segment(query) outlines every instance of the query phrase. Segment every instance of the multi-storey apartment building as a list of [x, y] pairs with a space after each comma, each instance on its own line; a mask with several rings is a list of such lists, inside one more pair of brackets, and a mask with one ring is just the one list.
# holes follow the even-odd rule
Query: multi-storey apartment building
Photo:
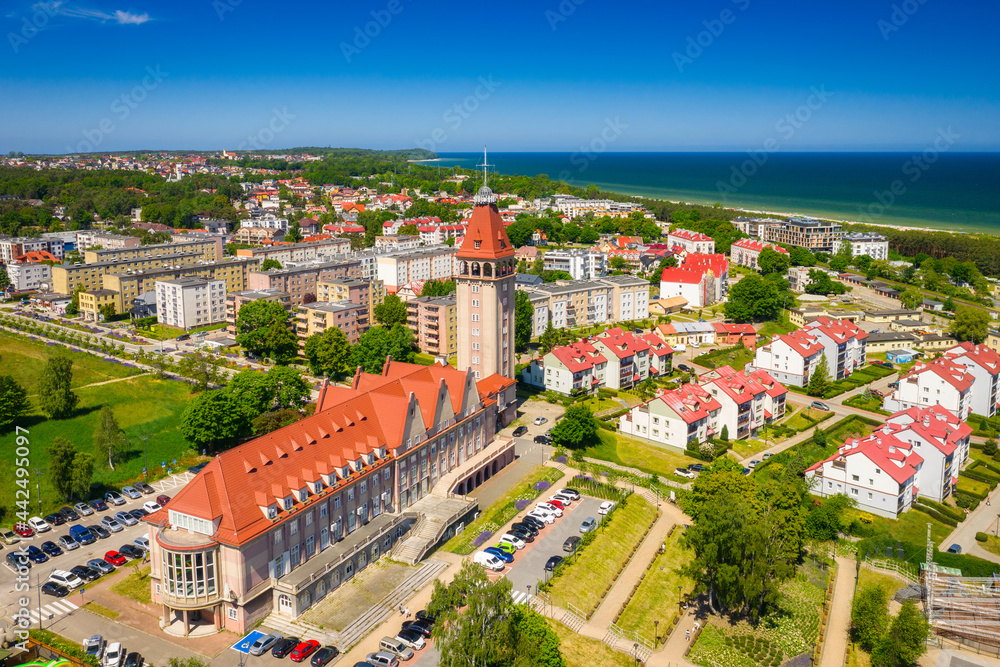
[[737, 371], [729, 366], [724, 366], [701, 375], [702, 386], [720, 403], [719, 420], [719, 429], [726, 428], [727, 435], [734, 439], [744, 439], [754, 437], [763, 426], [783, 417], [785, 413], [785, 398], [788, 390], [763, 370], [747, 371]]
[[[161, 626], [178, 624], [186, 636], [196, 624], [243, 633], [272, 613], [293, 619], [396, 546], [413, 521], [403, 512], [429, 494], [437, 482], [452, 470], [469, 467], [466, 460], [493, 446], [500, 455], [491, 465], [493, 471], [514, 459], [510, 441], [494, 441], [498, 409], [513, 399], [514, 382], [493, 376], [477, 384], [471, 373], [440, 365], [425, 367], [392, 361], [380, 374], [356, 373], [350, 387], [322, 387], [315, 413], [283, 428], [220, 453], [170, 500], [168, 506], [144, 518], [149, 530], [152, 599], [162, 611]], [[458, 515], [454, 521], [466, 523], [472, 516]], [[458, 494], [472, 489], [463, 482]]]
[[678, 246], [686, 253], [701, 253], [710, 254], [715, 252], [715, 241], [710, 237], [703, 234], [683, 229], [674, 229], [669, 232], [667, 236], [667, 242], [671, 247]]
[[401, 287], [410, 282], [420, 280], [439, 280], [452, 278], [457, 274], [456, 247], [440, 246], [380, 255], [375, 259], [376, 277], [384, 283], [387, 292], [393, 294]]
[[663, 269], [660, 282], [660, 299], [666, 299], [680, 297], [687, 301], [687, 306], [691, 308], [701, 308], [715, 303], [715, 278], [712, 272], [704, 267], [692, 268], [670, 267]]
[[50, 253], [58, 262], [64, 258], [64, 242], [59, 238], [51, 238], [43, 237], [39, 238], [19, 237], [9, 238], [0, 238], [0, 263], [9, 264], [15, 262], [17, 258], [32, 253]]
[[316, 282], [316, 300], [325, 302], [346, 301], [363, 306], [363, 312], [359, 317], [359, 324], [362, 332], [366, 331], [370, 326], [375, 307], [383, 303], [385, 299], [385, 287], [381, 281], [355, 278], [341, 278], [328, 281]]
[[945, 352], [945, 356], [953, 362], [964, 367], [974, 377], [974, 385], [970, 395], [970, 412], [981, 416], [992, 417], [997, 411], [998, 389], [1000, 382], [1000, 355], [985, 344], [976, 345], [970, 342], [964, 342], [959, 345]]
[[94, 250], [88, 250], [83, 253], [85, 262], [89, 264], [107, 262], [117, 262], [128, 261], [146, 258], [183, 255], [192, 255], [205, 261], [218, 260], [224, 258], [218, 253], [220, 249], [214, 238], [213, 239], [193, 240], [132, 247]]
[[236, 256], [255, 258], [262, 262], [267, 259], [272, 259], [279, 262], [283, 266], [295, 262], [330, 261], [350, 251], [350, 240], [341, 238], [331, 238], [292, 244], [281, 244], [257, 248], [246, 248], [236, 250]]
[[457, 352], [457, 299], [454, 295], [442, 297], [417, 297], [407, 301], [408, 316], [407, 325], [414, 333], [418, 349], [425, 354], [447, 357]]
[[632, 409], [619, 418], [619, 432], [682, 451], [690, 444], [699, 444], [718, 434], [720, 429], [719, 418], [722, 406], [705, 388], [695, 384], [684, 384], [676, 389], [663, 392], [653, 399]]
[[50, 285], [52, 278], [52, 265], [45, 261], [52, 262], [56, 261], [54, 256], [46, 251], [33, 251], [16, 257], [14, 261], [6, 263], [6, 269], [12, 288], [16, 291], [23, 291], [40, 289], [44, 285]]
[[[357, 343], [361, 333], [367, 328], [367, 311], [364, 306], [346, 301], [308, 303], [298, 306], [295, 318], [295, 327], [300, 346], [304, 346], [307, 339], [314, 334], [320, 334], [332, 327], [339, 329], [344, 333], [348, 343], [353, 344]], [[364, 318], [365, 328], [361, 326]]]
[[306, 300], [306, 296], [317, 297], [317, 285], [322, 282], [329, 282], [333, 280], [347, 278], [360, 278], [360, 263], [352, 260], [312, 263], [286, 268], [251, 272], [248, 284], [249, 289], [284, 291], [289, 294], [293, 306], [302, 305]]
[[226, 288], [225, 281], [220, 279], [206, 279], [198, 277], [186, 277], [181, 279], [157, 281], [155, 285], [157, 319], [159, 323], [183, 329], [187, 329], [214, 324], [223, 321], [226, 315]]
[[826, 357], [830, 380], [838, 380], [847, 377], [856, 369], [863, 367], [867, 362], [866, 345], [868, 334], [849, 320], [834, 320], [828, 317], [819, 317], [806, 323], [800, 330], [813, 334], [823, 346]]
[[788, 251], [781, 247], [776, 245], [763, 243], [752, 239], [741, 239], [731, 244], [730, 255], [731, 261], [735, 264], [747, 267], [755, 270], [759, 270], [758, 258], [760, 254], [764, 249], [769, 248], [775, 252], [788, 255]]
[[81, 230], [76, 232], [75, 249], [80, 252], [85, 251], [92, 247], [99, 246], [106, 249], [119, 249], [137, 247], [141, 245], [141, 239], [138, 237], [111, 233], [98, 230]]
[[290, 294], [277, 290], [245, 290], [237, 292], [231, 292], [227, 294], [226, 305], [227, 332], [236, 333], [236, 324], [239, 312], [242, 306], [250, 302], [259, 300], [268, 301], [275, 301], [281, 303], [287, 312], [291, 312]]
[[80, 286], [86, 289], [102, 289], [104, 275], [111, 273], [122, 273], [196, 264], [202, 259], [197, 255], [196, 254], [168, 254], [152, 257], [144, 257], [127, 260], [79, 264], [67, 264], [54, 266], [52, 271], [53, 291], [69, 295]]
[[377, 250], [393, 252], [417, 249], [421, 246], [421, 240], [419, 236], [405, 235], [390, 235], [386, 236], [375, 236], [375, 249]]
[[609, 307], [611, 319], [616, 322], [620, 322], [643, 319], [649, 317], [649, 284], [648, 280], [626, 275], [618, 275], [616, 276], [609, 276], [599, 279], [600, 282], [611, 287], [609, 294]]
[[759, 226], [762, 234], [761, 240], [767, 243], [782, 243], [788, 245], [806, 248], [813, 252], [834, 252], [843, 234], [842, 227], [839, 223], [810, 218], [792, 217], [785, 221], [772, 222]]
[[[963, 420], [968, 419], [971, 413], [972, 393], [975, 377], [964, 364], [960, 364], [947, 357], [942, 357], [926, 363], [919, 362], [912, 367], [909, 372], [899, 379], [897, 388], [884, 401], [885, 410], [900, 411], [913, 407], [924, 407], [939, 405]], [[986, 386], [982, 391], [989, 391]]]
[[557, 249], [548, 251], [543, 257], [543, 267], [545, 271], [563, 271], [571, 275], [574, 280], [593, 280], [607, 273], [607, 262], [605, 253], [590, 249]]
[[888, 260], [888, 241], [886, 237], [874, 232], [846, 232], [842, 236], [835, 245], [834, 252], [839, 253], [843, 244], [847, 242], [850, 246], [851, 256], [858, 257], [866, 255], [877, 260]]
[[824, 343], [814, 334], [801, 328], [789, 334], [775, 336], [771, 342], [756, 349], [753, 363], [749, 368], [763, 370], [783, 384], [805, 387], [819, 363], [825, 350]]
[[609, 321], [612, 315], [611, 302], [612, 289], [610, 285], [599, 281], [584, 281], [559, 281], [521, 288], [528, 293], [535, 308], [535, 316], [533, 320], [533, 336], [541, 335], [550, 324], [555, 329], [589, 326]]
[[95, 290], [88, 290], [80, 292], [78, 302], [80, 315], [84, 320], [98, 322], [104, 319], [102, 309], [108, 305], [114, 306], [117, 312], [121, 312], [117, 305], [119, 301], [117, 292], [106, 289], [97, 289]]
[[155, 282], [165, 280], [174, 280], [190, 277], [225, 281], [226, 293], [233, 291], [245, 290], [250, 272], [256, 268], [256, 260], [233, 258], [215, 262], [203, 262], [172, 268], [160, 268], [122, 273], [107, 273], [102, 278], [102, 288], [116, 292], [116, 308], [119, 313], [125, 312], [132, 305], [133, 301], [148, 292], [155, 290]]

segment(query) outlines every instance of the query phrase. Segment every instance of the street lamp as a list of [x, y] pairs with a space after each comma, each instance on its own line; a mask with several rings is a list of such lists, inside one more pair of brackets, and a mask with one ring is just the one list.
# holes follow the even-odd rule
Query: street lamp
[[658, 643], [658, 628], [659, 620], [654, 620], [654, 646], [659, 644]]
[[32, 472], [36, 475], [36, 494], [38, 499], [39, 515], [41, 515], [41, 506], [40, 483], [40, 475], [45, 474], [46, 469], [36, 469]]
[[639, 665], [639, 658], [638, 649], [639, 645], [636, 641], [633, 646], [633, 654], [635, 658], [636, 664], [637, 665]]

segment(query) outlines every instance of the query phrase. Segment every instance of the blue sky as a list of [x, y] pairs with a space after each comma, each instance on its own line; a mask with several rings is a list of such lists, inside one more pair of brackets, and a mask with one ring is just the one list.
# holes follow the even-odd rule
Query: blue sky
[[61, 152], [80, 150], [274, 148], [308, 145], [399, 148], [419, 145], [439, 151], [490, 150], [573, 151], [605, 133], [611, 150], [752, 150], [773, 139], [785, 150], [912, 150], [928, 147], [939, 129], [950, 128], [961, 137], [953, 150], [1000, 150], [1000, 48], [993, 32], [1000, 19], [1000, 5], [992, 0], [838, 0], [713, 0], [691, 3], [549, 0], [467, 3], [408, 0], [266, 3], [255, 0], [51, 0], [43, 3], [7, 0], [1, 17], [6, 44], [0, 46], [0, 151]]

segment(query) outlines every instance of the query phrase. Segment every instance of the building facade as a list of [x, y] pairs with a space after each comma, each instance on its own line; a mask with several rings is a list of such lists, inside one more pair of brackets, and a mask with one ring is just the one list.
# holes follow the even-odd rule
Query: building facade
[[443, 297], [417, 297], [407, 301], [408, 316], [407, 325], [414, 333], [418, 349], [423, 353], [438, 356], [448, 357], [457, 352], [458, 332], [457, 298], [453, 295]]
[[[364, 306], [346, 301], [337, 301], [333, 302], [316, 302], [298, 306], [295, 318], [295, 327], [300, 346], [304, 346], [309, 337], [316, 334], [321, 334], [329, 328], [337, 328], [343, 332], [349, 344], [357, 343], [361, 333], [367, 328], [367, 312]], [[362, 320], [364, 319], [365, 327], [363, 329]]]
[[211, 325], [226, 320], [226, 282], [219, 279], [206, 279], [198, 277], [188, 277], [174, 280], [156, 281], [155, 286], [157, 317], [159, 323], [186, 330], [191, 328]]
[[834, 252], [838, 254], [845, 243], [850, 244], [850, 253], [852, 257], [868, 256], [876, 260], [888, 260], [888, 241], [886, 237], [874, 232], [846, 232], [836, 244]]
[[759, 265], [758, 261], [760, 253], [765, 249], [769, 248], [775, 252], [787, 255], [788, 251], [779, 246], [764, 243], [751, 239], [741, 239], [731, 244], [730, 255], [731, 261], [735, 264], [747, 267], [755, 270], [759, 270]]
[[841, 223], [810, 218], [796, 217], [791, 217], [784, 221], [768, 222], [759, 226], [762, 241], [769, 243], [777, 243], [806, 248], [813, 252], [821, 252], [832, 253], [838, 245], [843, 233]]
[[543, 258], [543, 266], [545, 271], [563, 271], [571, 275], [574, 280], [592, 280], [607, 274], [606, 255], [600, 251], [584, 249], [557, 249], [546, 252]]

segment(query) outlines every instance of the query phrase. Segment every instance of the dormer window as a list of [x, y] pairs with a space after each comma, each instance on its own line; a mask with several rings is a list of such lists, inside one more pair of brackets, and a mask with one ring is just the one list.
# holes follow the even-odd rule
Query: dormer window
[[291, 495], [284, 498], [283, 500], [284, 510], [290, 510], [294, 503], [293, 495], [292, 497]]
[[321, 481], [317, 481], [313, 483], [314, 493], [320, 493], [322, 489], [323, 484]]
[[477, 240], [475, 241], [474, 242], [474, 247], [475, 249], [479, 249], [481, 246], [481, 241]]

